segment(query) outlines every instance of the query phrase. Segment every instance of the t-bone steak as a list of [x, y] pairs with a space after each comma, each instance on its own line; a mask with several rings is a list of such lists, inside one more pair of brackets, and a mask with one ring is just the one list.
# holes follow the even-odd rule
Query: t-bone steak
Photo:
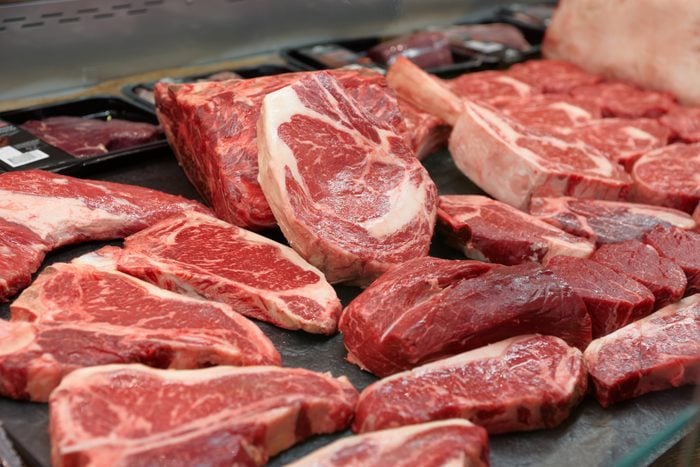
[[464, 418], [487, 429], [492, 434], [556, 427], [564, 421], [583, 398], [587, 387], [587, 375], [581, 352], [555, 336], [523, 335], [502, 341], [388, 377], [369, 386], [360, 394], [353, 426], [355, 432], [365, 432], [441, 419]]
[[480, 195], [446, 195], [440, 197], [438, 213], [438, 227], [446, 236], [450, 244], [459, 249], [469, 258], [508, 265], [520, 264], [524, 262], [547, 262], [552, 256], [561, 255], [588, 257], [594, 250], [593, 244], [585, 240], [567, 233], [504, 203]]
[[0, 302], [6, 301], [12, 296], [31, 282], [32, 274], [38, 270], [50, 246], [32, 231], [20, 225], [0, 219]]
[[448, 467], [452, 466], [481, 467], [489, 467], [488, 433], [482, 428], [462, 419], [450, 419], [450, 420], [431, 422], [374, 432], [340, 439], [298, 460], [286, 467], [349, 467], [353, 466], [374, 467]]
[[696, 208], [700, 199], [700, 143], [688, 144], [682, 144], [678, 143], [646, 153], [635, 164], [631, 173], [634, 181], [634, 196], [636, 201], [675, 208], [690, 213]]
[[666, 126], [672, 131], [674, 135], [682, 141], [689, 143], [700, 143], [700, 107], [687, 107], [677, 106], [659, 119], [660, 123]]
[[347, 92], [331, 74], [321, 72], [307, 75], [292, 85], [267, 95], [264, 100], [258, 125], [259, 163], [259, 181], [282, 231], [292, 247], [324, 273], [329, 282], [369, 283], [393, 265], [428, 253], [436, 216], [437, 190], [432, 180], [393, 126], [365, 111], [360, 102]]
[[453, 159], [460, 170], [482, 189], [495, 198], [522, 210], [526, 209], [532, 196], [569, 196], [617, 200], [625, 197], [631, 184], [630, 178], [618, 165], [607, 158], [605, 154], [580, 141], [563, 139], [551, 133], [527, 126], [492, 107], [474, 102], [466, 102], [464, 111], [459, 118], [450, 137], [449, 148]]
[[597, 84], [603, 79], [600, 76], [588, 73], [583, 70], [578, 66], [570, 62], [562, 60], [531, 60], [513, 65], [506, 73], [510, 76], [524, 82], [546, 93], [567, 93], [576, 87]]
[[591, 339], [591, 321], [583, 301], [573, 290], [553, 273], [534, 263], [511, 266], [492, 265], [480, 262], [424, 258], [410, 261], [389, 271], [359, 295], [343, 312], [339, 325], [348, 353], [348, 360], [379, 376], [385, 376], [510, 337], [530, 333], [539, 333], [559, 336], [572, 345], [584, 349]]
[[620, 82], [603, 82], [598, 84], [576, 87], [571, 92], [572, 96], [591, 101], [601, 106], [605, 117], [634, 118], [659, 118], [677, 105], [675, 97], [668, 93], [641, 89], [632, 85]]
[[656, 299], [649, 289], [638, 282], [603, 265], [592, 260], [565, 256], [557, 256], [548, 261], [547, 268], [553, 271], [568, 284], [573, 288], [574, 293], [583, 299], [592, 322], [592, 333], [594, 338], [608, 334], [622, 327], [651, 313]]
[[617, 402], [635, 397], [654, 391], [690, 384], [700, 384], [700, 294], [695, 294], [662, 309], [613, 333], [592, 342], [585, 352], [584, 357], [592, 382], [595, 396], [602, 406], [606, 407]]
[[663, 257], [652, 247], [636, 240], [629, 240], [624, 242], [604, 245], [594, 252], [591, 259], [612, 269], [619, 273], [624, 274], [646, 286], [655, 295], [655, 308], [659, 308], [680, 299], [684, 294], [687, 284], [687, 280], [683, 270], [672, 261]]
[[11, 306], [12, 321], [0, 320], [0, 393], [6, 397], [44, 401], [65, 375], [78, 368], [113, 363], [141, 363], [160, 368], [195, 368], [216, 365], [280, 365], [280, 356], [270, 341], [254, 324], [225, 305], [191, 298], [172, 293], [116, 271], [104, 271], [85, 264], [56, 263], [41, 273], [35, 282]]
[[166, 289], [229, 304], [236, 312], [291, 330], [301, 329], [312, 333], [331, 334], [335, 332], [341, 305], [334, 290], [317, 269], [306, 262], [292, 249], [267, 238], [207, 215], [189, 212], [168, 219], [127, 238], [118, 257], [119, 270], [155, 284]]
[[52, 394], [49, 403], [49, 427], [52, 449], [52, 463], [55, 467], [78, 465], [102, 465], [125, 466], [162, 464], [166, 458], [172, 466], [214, 465], [264, 465], [270, 457], [313, 435], [336, 432], [349, 426], [358, 394], [345, 377], [336, 378], [307, 370], [265, 366], [251, 367], [219, 367], [195, 370], [168, 371], [133, 365], [111, 365], [82, 369], [70, 374]]
[[687, 294], [700, 292], [700, 233], [679, 229], [675, 227], [666, 227], [658, 226], [644, 236], [643, 241], [654, 248], [661, 256], [669, 259], [679, 266], [684, 272], [688, 281], [686, 292]]
[[685, 229], [694, 229], [698, 225], [688, 214], [674, 209], [650, 205], [622, 202], [582, 199], [567, 197], [539, 197], [531, 199], [529, 210], [532, 215], [571, 234], [591, 240], [598, 245], [622, 242], [628, 240], [641, 240], [644, 234], [652, 230], [657, 226], [674, 226]]

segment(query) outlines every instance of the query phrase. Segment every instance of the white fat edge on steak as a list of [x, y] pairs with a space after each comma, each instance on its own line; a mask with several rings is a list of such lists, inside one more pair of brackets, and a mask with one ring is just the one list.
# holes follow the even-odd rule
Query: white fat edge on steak
[[15, 322], [3, 320], [0, 324], [0, 357], [12, 354], [26, 348], [33, 343], [35, 336], [35, 328], [32, 323], [23, 321], [15, 321]]
[[529, 96], [532, 92], [532, 87], [525, 83], [512, 77], [505, 75], [498, 76], [495, 80], [508, 85], [515, 89], [519, 96], [524, 97]]
[[[264, 162], [266, 170], [273, 170], [278, 183], [284, 183], [285, 169], [289, 169], [293, 177], [306, 192], [307, 188], [299, 172], [294, 152], [277, 135], [277, 130], [282, 124], [291, 122], [293, 116], [300, 114], [321, 121], [350, 136], [357, 141], [358, 146], [366, 146], [366, 141], [358, 139], [356, 132], [349, 131], [336, 121], [327, 116], [313, 111], [304, 106], [292, 86], [288, 86], [265, 96], [262, 113], [268, 118], [262, 120], [268, 140], [272, 139], [274, 150], [268, 152], [276, 154], [276, 160], [267, 161], [268, 157], [260, 156], [261, 168]], [[428, 178], [424, 177], [421, 185], [414, 185], [409, 179], [409, 170], [405, 170], [404, 181], [398, 183], [395, 188], [385, 193], [391, 200], [390, 212], [381, 216], [372, 218], [359, 224], [374, 238], [381, 239], [399, 230], [410, 223], [425, 206]], [[397, 165], [397, 159], [389, 155], [389, 145], [387, 138], [391, 136], [401, 137], [390, 130], [375, 127], [381, 138], [381, 146], [379, 150], [371, 152], [368, 156], [373, 162], [380, 162], [389, 165]], [[362, 110], [355, 107], [356, 113], [363, 114]], [[284, 201], [289, 204], [288, 196], [284, 195]], [[328, 94], [330, 101], [335, 99]], [[281, 189], [275, 188], [278, 193]]]
[[623, 130], [631, 139], [638, 140], [643, 140], [648, 142], [652, 144], [658, 141], [658, 139], [649, 133], [633, 125], [624, 126]]
[[592, 118], [591, 113], [579, 106], [563, 101], [555, 102], [548, 105], [548, 107], [558, 110], [564, 111], [572, 121], [577, 122], [589, 122]]

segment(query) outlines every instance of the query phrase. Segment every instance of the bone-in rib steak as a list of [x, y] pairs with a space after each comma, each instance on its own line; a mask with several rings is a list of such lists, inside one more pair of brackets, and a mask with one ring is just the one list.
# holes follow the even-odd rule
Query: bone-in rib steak
[[583, 355], [593, 383], [595, 396], [602, 405], [606, 407], [616, 402], [635, 397], [650, 392], [688, 384], [700, 384], [700, 294], [695, 294], [662, 309], [613, 333], [592, 342]]
[[374, 467], [447, 467], [451, 466], [488, 467], [488, 434], [483, 428], [461, 419], [449, 420], [425, 423], [374, 432], [341, 439], [307, 455], [286, 467], [349, 467], [353, 466]]
[[30, 283], [32, 274], [39, 269], [44, 257], [50, 246], [31, 230], [17, 224], [5, 221], [0, 218], [0, 302], [3, 302]]
[[234, 310], [247, 316], [265, 321], [287, 329], [300, 329], [315, 333], [330, 334], [335, 332], [341, 306], [334, 290], [317, 269], [306, 262], [292, 249], [266, 238], [210, 216], [189, 212], [165, 220], [126, 239], [125, 248], [118, 256], [118, 269], [167, 289], [229, 304]]
[[571, 411], [582, 399], [586, 392], [587, 376], [581, 352], [553, 336], [527, 335], [512, 338], [385, 378], [369, 386], [361, 394], [357, 405], [353, 431], [364, 432], [448, 418], [465, 418], [493, 433], [501, 433], [554, 427], [566, 419]]
[[225, 305], [193, 299], [166, 291], [119, 272], [100, 270], [89, 266], [84, 259], [81, 264], [55, 264], [44, 271], [37, 279], [11, 306], [12, 322], [0, 320], [0, 393], [8, 397], [46, 401], [50, 393], [67, 373], [82, 367], [114, 363], [137, 362], [160, 368], [195, 368], [221, 364], [236, 365], [280, 364], [280, 356], [268, 338], [252, 323]]
[[524, 262], [547, 262], [552, 256], [561, 255], [588, 257], [593, 251], [593, 245], [587, 241], [569, 234], [560, 229], [543, 222], [506, 204], [483, 196], [473, 195], [448, 195], [439, 197], [438, 226], [446, 235], [451, 244], [464, 252], [467, 257], [508, 265], [520, 264]]
[[332, 75], [323, 72], [307, 75], [292, 85], [267, 95], [264, 100], [258, 125], [260, 183], [281, 228], [290, 245], [305, 258], [324, 272], [329, 282], [369, 283], [392, 265], [427, 254], [434, 226], [437, 200], [435, 185], [392, 126], [366, 112], [357, 100], [352, 98]]
[[591, 321], [581, 298], [575, 295], [572, 289], [553, 273], [532, 262], [516, 266], [500, 266], [471, 261], [454, 261], [431, 258], [422, 258], [407, 262], [390, 270], [364, 291], [344, 310], [339, 324], [350, 361], [379, 376], [384, 376], [414, 367], [423, 363], [459, 353], [510, 337], [534, 332], [559, 336], [574, 346], [584, 348], [591, 341]]
[[346, 428], [352, 418], [357, 392], [344, 377], [336, 378], [306, 370], [270, 367], [219, 367], [206, 369], [174, 371], [158, 370], [138, 365], [109, 365], [79, 370], [69, 375], [52, 394], [50, 400], [50, 432], [52, 448], [52, 465], [60, 467], [78, 463], [94, 465], [155, 465], [168, 458], [178, 465], [264, 465], [269, 457], [314, 434], [330, 433]]

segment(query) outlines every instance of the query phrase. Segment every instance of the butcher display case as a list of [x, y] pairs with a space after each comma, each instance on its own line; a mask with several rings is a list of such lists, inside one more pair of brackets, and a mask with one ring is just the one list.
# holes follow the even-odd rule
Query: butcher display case
[[[0, 76], [0, 117], [14, 122], [22, 112], [101, 95], [121, 112], [137, 112], [137, 120], [156, 124], [152, 95], [153, 84], [163, 80], [174, 83], [195, 81], [221, 71], [264, 75], [325, 68], [307, 54], [310, 46], [340, 44], [359, 54], [381, 41], [421, 30], [434, 30], [452, 25], [504, 22], [520, 29], [533, 46], [517, 58], [504, 61], [464, 60], [461, 68], [445, 68], [446, 76], [473, 71], [504, 68], [516, 61], [537, 57], [550, 3], [474, 0], [356, 0], [341, 2], [330, 0], [29, 0], [0, 2], [0, 54], [3, 64]], [[554, 429], [491, 436], [489, 441], [492, 466], [637, 466], [650, 465], [690, 433], [697, 422], [700, 394], [694, 387], [680, 387], [647, 395], [604, 409], [589, 395], [565, 423]], [[93, 179], [140, 185], [202, 201], [176, 161], [172, 151], [161, 139], [146, 145], [144, 152], [130, 151], [96, 159], [96, 163], [71, 165], [72, 173]], [[257, 323], [280, 351], [284, 365], [347, 376], [358, 391], [378, 379], [347, 361], [342, 336], [321, 336], [283, 330], [264, 323]], [[7, 449], [2, 430], [27, 466], [50, 466], [47, 405], [0, 398], [0, 465], [18, 465]], [[447, 150], [443, 149], [422, 161], [442, 194], [483, 194], [482, 190], [460, 173]], [[313, 437], [272, 458], [269, 465], [285, 465], [338, 438], [352, 435], [349, 430], [338, 434]], [[41, 267], [67, 261], [101, 246], [120, 242], [97, 242], [64, 247], [49, 254]], [[464, 256], [434, 239], [430, 255], [454, 260]], [[335, 286], [344, 307], [362, 291], [359, 287]], [[264, 235], [284, 243], [280, 230], [272, 230]], [[0, 318], [9, 318], [9, 304], [0, 304]], [[526, 10], [530, 3], [540, 9]], [[66, 163], [54, 170], [65, 170]]]

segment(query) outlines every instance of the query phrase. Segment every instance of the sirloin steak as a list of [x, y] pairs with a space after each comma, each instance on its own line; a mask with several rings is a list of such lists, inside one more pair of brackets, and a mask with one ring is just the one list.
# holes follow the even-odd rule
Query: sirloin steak
[[0, 219], [0, 302], [5, 301], [31, 282], [32, 274], [38, 270], [46, 253], [51, 247], [32, 231], [20, 225]]
[[266, 336], [252, 323], [225, 305], [193, 299], [169, 292], [116, 271], [104, 271], [88, 265], [89, 259], [83, 258], [80, 264], [57, 263], [47, 268], [37, 279], [11, 306], [12, 322], [0, 320], [0, 394], [10, 398], [44, 401], [65, 375], [81, 367], [117, 363], [141, 363], [160, 368], [195, 368], [222, 364], [235, 365], [280, 365], [280, 355]]
[[259, 159], [259, 182], [282, 231], [292, 247], [325, 274], [329, 282], [369, 283], [393, 265], [428, 253], [436, 216], [437, 190], [427, 172], [417, 160], [402, 138], [388, 122], [378, 119], [364, 110], [359, 101], [349, 95], [331, 74], [320, 72], [307, 75], [292, 85], [267, 95], [263, 101], [258, 127]]
[[335, 379], [328, 375], [305, 370], [264, 366], [239, 368], [227, 367], [176, 371], [158, 370], [139, 365], [109, 365], [82, 369], [71, 373], [51, 395], [49, 403], [50, 419], [49, 424], [53, 466], [94, 465], [127, 466], [161, 464], [165, 458], [171, 466], [216, 465], [264, 465], [270, 457], [315, 434], [331, 433], [346, 428], [352, 419], [357, 393], [345, 377]]
[[688, 214], [674, 209], [650, 205], [632, 203], [562, 197], [537, 197], [531, 199], [529, 208], [530, 214], [571, 234], [591, 240], [598, 245], [622, 242], [628, 240], [641, 240], [644, 234], [652, 230], [657, 226], [674, 226], [685, 229], [694, 229], [698, 225]]
[[545, 262], [557, 255], [567, 255], [587, 258], [593, 252], [594, 246], [586, 240], [576, 237], [501, 202], [480, 195], [446, 195], [439, 198], [438, 227], [446, 236], [450, 244], [459, 249], [469, 258], [508, 265], [520, 264], [524, 262]]
[[441, 419], [464, 418], [487, 429], [492, 434], [556, 427], [565, 420], [586, 394], [587, 376], [581, 352], [553, 336], [525, 335], [518, 336], [385, 378], [367, 387], [360, 395], [353, 424], [353, 432], [365, 432]]
[[445, 260], [428, 257], [412, 260], [390, 270], [353, 300], [343, 313], [339, 325], [348, 353], [348, 360], [380, 377], [412, 368], [426, 362], [453, 355], [513, 336], [535, 332], [559, 336], [574, 346], [584, 349], [591, 339], [591, 321], [584, 303], [573, 290], [553, 273], [532, 262], [516, 266], [502, 266], [472, 261]]
[[305, 261], [291, 248], [213, 217], [193, 212], [188, 212], [165, 220], [126, 239], [123, 250], [117, 256], [119, 270], [155, 284], [166, 289], [229, 304], [236, 312], [291, 330], [301, 329], [311, 333], [331, 334], [335, 332], [341, 305], [334, 290], [317, 269]]
[[584, 353], [584, 358], [593, 383], [594, 394], [604, 408], [614, 403], [654, 391], [690, 384], [700, 384], [700, 294], [695, 294], [659, 310], [654, 313], [615, 332], [592, 342]]
[[354, 436], [338, 440], [298, 460], [286, 467], [349, 467], [353, 466], [374, 467], [447, 467], [451, 466], [488, 467], [488, 434], [483, 428], [461, 419], [451, 419], [443, 421], [424, 423]]

